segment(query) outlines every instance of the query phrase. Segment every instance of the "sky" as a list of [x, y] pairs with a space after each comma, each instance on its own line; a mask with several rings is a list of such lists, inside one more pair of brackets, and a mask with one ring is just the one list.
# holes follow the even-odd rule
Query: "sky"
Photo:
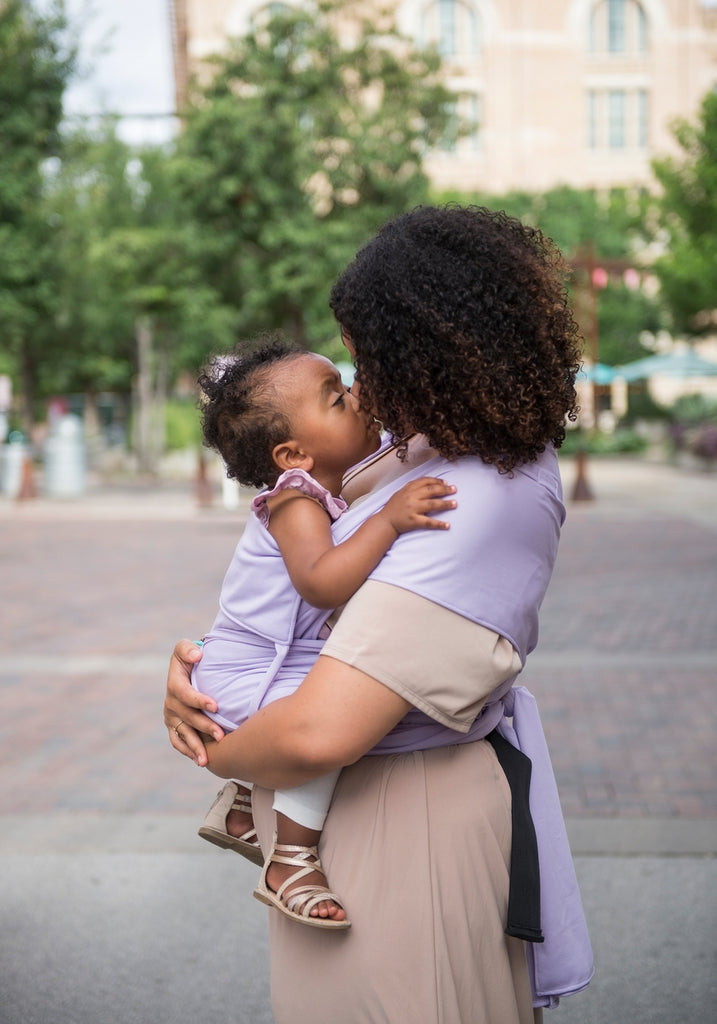
[[67, 90], [65, 96], [66, 115], [110, 113], [124, 114], [117, 131], [124, 141], [133, 144], [161, 142], [171, 137], [176, 127], [172, 118], [150, 119], [130, 115], [170, 113], [175, 105], [168, 0], [64, 0], [70, 24], [80, 29], [80, 66], [83, 72]]

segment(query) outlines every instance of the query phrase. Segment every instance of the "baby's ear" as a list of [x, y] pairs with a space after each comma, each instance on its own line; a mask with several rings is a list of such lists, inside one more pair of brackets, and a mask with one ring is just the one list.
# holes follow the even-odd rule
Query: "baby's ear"
[[312, 457], [303, 451], [297, 443], [292, 441], [286, 441], [274, 447], [272, 454], [273, 460], [281, 472], [298, 468], [310, 473], [313, 469], [314, 461]]

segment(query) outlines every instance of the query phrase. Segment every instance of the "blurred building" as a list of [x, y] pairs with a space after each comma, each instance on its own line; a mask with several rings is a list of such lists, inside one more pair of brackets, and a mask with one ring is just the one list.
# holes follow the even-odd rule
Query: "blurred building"
[[[477, 126], [471, 136], [429, 156], [426, 167], [436, 186], [500, 193], [512, 189], [541, 191], [561, 183], [579, 188], [650, 184], [650, 161], [655, 155], [675, 151], [670, 126], [676, 117], [694, 118], [705, 93], [717, 87], [717, 0], [395, 0], [398, 27], [420, 45], [434, 42], [443, 56], [447, 83], [459, 97], [459, 112]], [[244, 34], [253, 14], [280, 6], [266, 0], [170, 0], [177, 102], [180, 107], [186, 94], [188, 76], [200, 70], [207, 55], [224, 50], [228, 37]], [[355, 0], [354, 8], [365, 13], [373, 0]], [[302, 0], [285, 0], [284, 5], [300, 4]]]

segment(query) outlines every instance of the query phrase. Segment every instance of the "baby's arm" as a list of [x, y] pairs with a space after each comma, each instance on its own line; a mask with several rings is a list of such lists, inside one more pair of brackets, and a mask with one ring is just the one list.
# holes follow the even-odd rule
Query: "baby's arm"
[[381, 510], [367, 519], [352, 536], [338, 545], [334, 545], [327, 513], [316, 501], [296, 491], [284, 491], [272, 505], [269, 529], [277, 542], [294, 586], [304, 599], [315, 607], [333, 609], [345, 603], [366, 579], [399, 535], [417, 529], [448, 529], [448, 523], [434, 518], [428, 513], [455, 509], [457, 502], [444, 496], [455, 493], [455, 487], [435, 478], [423, 477], [407, 484], [395, 493]]

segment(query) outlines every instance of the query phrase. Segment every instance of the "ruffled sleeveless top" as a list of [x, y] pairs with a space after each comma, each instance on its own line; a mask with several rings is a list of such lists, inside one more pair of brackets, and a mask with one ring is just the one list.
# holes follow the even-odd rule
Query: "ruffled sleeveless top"
[[269, 498], [287, 489], [297, 490], [320, 503], [334, 523], [346, 511], [347, 505], [343, 499], [336, 497], [308, 473], [296, 467], [281, 474], [272, 489], [263, 491], [252, 500], [251, 509], [263, 525], [267, 527], [270, 517], [270, 512], [266, 502]]

